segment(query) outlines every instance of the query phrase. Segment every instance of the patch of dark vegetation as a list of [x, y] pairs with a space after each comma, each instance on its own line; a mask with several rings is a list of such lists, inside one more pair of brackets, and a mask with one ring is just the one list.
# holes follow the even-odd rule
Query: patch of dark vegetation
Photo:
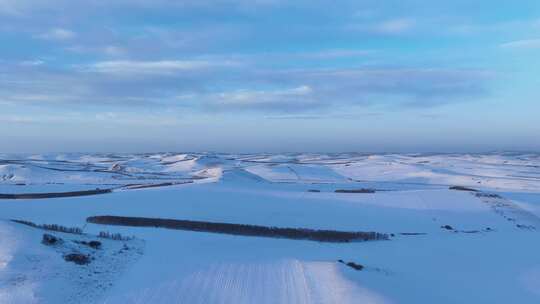
[[74, 241], [75, 243], [87, 246], [97, 250], [102, 248], [102, 243], [99, 241], [88, 241], [90, 242], [84, 241]]
[[458, 232], [464, 233], [473, 234], [481, 232], [478, 230], [462, 230]]
[[135, 237], [130, 237], [121, 235], [120, 233], [110, 233], [107, 231], [100, 231], [98, 235], [99, 238], [109, 239], [119, 241], [128, 241], [133, 239]]
[[346, 262], [340, 259], [338, 262], [343, 264], [349, 267], [358, 271], [360, 271], [364, 269], [364, 266], [360, 264], [358, 264], [354, 262]]
[[473, 192], [477, 192], [479, 191], [475, 189], [462, 186], [453, 186], [449, 187], [450, 190], [465, 191]]
[[75, 191], [68, 192], [46, 193], [33, 193], [11, 194], [0, 194], [0, 199], [40, 199], [55, 198], [70, 197], [87, 196], [111, 193], [113, 189], [97, 189], [93, 190]]
[[497, 194], [489, 193], [478, 192], [478, 193], [474, 194], [478, 197], [483, 198], [491, 198], [502, 199], [502, 197], [501, 196]]
[[72, 262], [78, 265], [86, 265], [90, 263], [91, 261], [91, 259], [89, 255], [87, 255], [79, 253], [72, 253], [64, 256], [64, 260], [68, 262]]
[[388, 240], [389, 236], [387, 234], [375, 232], [351, 232], [328, 230], [318, 230], [298, 228], [284, 228], [250, 225], [182, 220], [153, 218], [133, 217], [107, 216], [96, 216], [87, 218], [87, 222], [97, 224], [142, 227], [151, 227], [203, 232], [217, 233], [246, 236], [282, 238], [301, 240], [307, 240], [323, 242], [335, 242], [339, 243], [357, 241], [384, 240]]
[[360, 189], [338, 189], [333, 192], [338, 193], [365, 193], [363, 194], [372, 193], [376, 193], [376, 191], [375, 189], [367, 188], [362, 188]]
[[52, 246], [57, 245], [63, 242], [62, 239], [57, 237], [50, 234], [43, 234], [42, 240], [41, 243], [48, 246]]
[[479, 233], [483, 231], [486, 232], [490, 232], [494, 231], [492, 228], [488, 227], [482, 230], [458, 230], [453, 227], [449, 225], [444, 225], [440, 228], [443, 229], [451, 231], [455, 233], [459, 233], [474, 234]]
[[308, 192], [316, 193], [320, 193], [321, 191], [322, 190], [313, 189], [309, 189]]
[[59, 232], [75, 234], [83, 234], [83, 232], [81, 228], [75, 227], [67, 227], [55, 224], [45, 224], [39, 225], [34, 223], [30, 221], [20, 220], [10, 220], [13, 222], [21, 224], [40, 229]]
[[354, 269], [359, 271], [363, 269], [364, 267], [363, 265], [357, 264], [353, 262], [348, 262], [346, 265]]
[[99, 241], [91, 241], [87, 243], [88, 246], [95, 249], [100, 249], [102, 245], [103, 244]]
[[521, 229], [530, 230], [536, 230], [536, 227], [531, 225], [516, 224], [516, 227]]

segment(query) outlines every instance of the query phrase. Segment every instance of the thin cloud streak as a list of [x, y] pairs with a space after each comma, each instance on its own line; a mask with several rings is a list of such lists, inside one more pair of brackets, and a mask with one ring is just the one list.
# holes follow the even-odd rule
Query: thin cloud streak
[[521, 40], [513, 41], [502, 44], [501, 45], [502, 48], [511, 49], [540, 49], [540, 39], [524, 39], [526, 40]]
[[[3, 75], [4, 85], [0, 84], [0, 102], [14, 104], [39, 104], [43, 106], [78, 105], [96, 106], [105, 105], [128, 106], [167, 106], [186, 107], [199, 112], [212, 111], [231, 112], [248, 110], [258, 112], [308, 112], [322, 108], [340, 109], [349, 105], [400, 107], [430, 107], [481, 98], [489, 94], [487, 83], [496, 76], [487, 71], [450, 69], [405, 69], [389, 68], [369, 69], [365, 68], [345, 69], [268, 69], [233, 61], [215, 60], [162, 60], [158, 61], [102, 61], [60, 70], [52, 70], [40, 65], [25, 67], [25, 71], [7, 69]], [[67, 93], [65, 87], [71, 88]]]
[[124, 74], [133, 75], [158, 74], [172, 74], [184, 71], [202, 70], [214, 68], [226, 67], [230, 67], [238, 65], [238, 63], [228, 61], [214, 62], [199, 60], [172, 60], [150, 61], [139, 61], [120, 60], [116, 61], [108, 61], [98, 62], [88, 65], [79, 66], [80, 69], [85, 72], [91, 72], [120, 75]]
[[44, 33], [37, 35], [36, 38], [48, 40], [57, 40], [59, 41], [70, 40], [76, 37], [77, 35], [76, 33], [70, 30], [61, 28], [54, 28]]

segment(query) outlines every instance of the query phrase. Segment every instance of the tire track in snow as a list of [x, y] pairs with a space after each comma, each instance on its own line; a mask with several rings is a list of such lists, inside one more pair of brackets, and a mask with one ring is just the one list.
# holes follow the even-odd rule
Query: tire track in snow
[[255, 303], [260, 304], [316, 304], [337, 303], [344, 304], [361, 303], [378, 304], [387, 302], [382, 297], [349, 281], [342, 276], [338, 265], [333, 262], [303, 262], [296, 260], [287, 260], [278, 262], [239, 264], [218, 264], [212, 265], [176, 280], [172, 281], [128, 295], [130, 300], [123, 298], [110, 299], [107, 303], [152, 303], [159, 304], [164, 303], [215, 304], [224, 303], [247, 304]]

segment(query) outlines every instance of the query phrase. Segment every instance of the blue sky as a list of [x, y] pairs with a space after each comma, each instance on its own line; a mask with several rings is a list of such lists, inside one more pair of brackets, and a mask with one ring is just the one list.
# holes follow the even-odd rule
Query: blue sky
[[0, 152], [107, 151], [200, 151], [204, 150], [246, 152], [269, 151], [385, 151], [408, 152], [441, 151], [540, 150], [540, 2], [536, 0], [510, 1], [479, 0], [433, 1], [405, 0], [391, 1], [179, 0], [78, 0], [0, 0]]

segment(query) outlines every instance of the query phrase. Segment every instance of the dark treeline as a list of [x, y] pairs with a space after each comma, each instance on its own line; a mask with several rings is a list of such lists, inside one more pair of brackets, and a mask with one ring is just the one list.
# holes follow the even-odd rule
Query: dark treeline
[[340, 189], [333, 191], [336, 193], [376, 193], [376, 190], [374, 189], [366, 188], [363, 188], [359, 189]]
[[172, 186], [177, 185], [193, 183], [193, 181], [189, 180], [191, 181], [173, 182], [167, 182], [155, 184], [135, 184], [124, 186], [124, 188], [132, 190], [139, 189], [151, 188], [162, 187]]
[[139, 227], [151, 227], [172, 229], [226, 234], [246, 236], [250, 236], [282, 238], [301, 240], [309, 240], [323, 242], [347, 242], [358, 241], [381, 240], [389, 240], [388, 234], [373, 232], [349, 232], [329, 230], [318, 230], [298, 228], [284, 228], [250, 225], [183, 220], [153, 218], [131, 217], [109, 216], [94, 216], [87, 218], [87, 222], [97, 224], [128, 226]]
[[67, 227], [55, 224], [41, 224], [43, 225], [36, 224], [30, 221], [20, 220], [15, 220], [15, 219], [11, 221], [13, 222], [25, 225], [32, 227], [41, 229], [46, 230], [60, 232], [75, 234], [82, 234], [83, 232], [81, 228], [75, 227]]
[[502, 197], [501, 196], [497, 194], [489, 193], [478, 192], [477, 194], [476, 192], [476, 196], [482, 198], [487, 198], [502, 199]]
[[450, 190], [465, 191], [473, 192], [477, 192], [479, 191], [475, 189], [462, 186], [450, 186], [449, 188]]
[[94, 190], [75, 191], [69, 192], [45, 193], [34, 193], [12, 194], [0, 194], [0, 199], [37, 199], [56, 198], [67, 197], [86, 196], [102, 194], [111, 193], [113, 189], [96, 189]]
[[120, 241], [128, 241], [134, 239], [134, 237], [128, 237], [124, 236], [119, 233], [111, 233], [107, 231], [100, 231], [98, 235], [99, 238], [103, 238], [108, 239]]

